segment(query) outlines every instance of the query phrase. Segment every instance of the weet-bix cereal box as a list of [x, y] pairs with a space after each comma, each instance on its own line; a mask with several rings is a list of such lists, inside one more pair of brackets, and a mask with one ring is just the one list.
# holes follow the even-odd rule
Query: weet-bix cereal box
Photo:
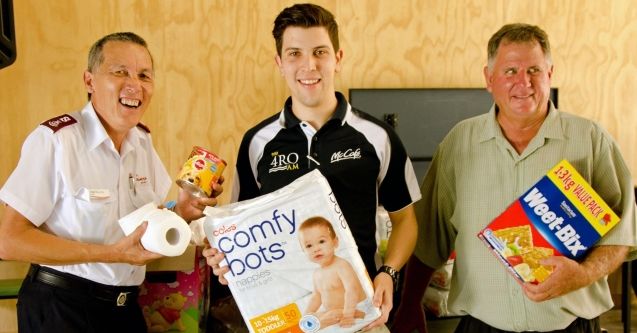
[[511, 274], [521, 282], [541, 283], [552, 273], [552, 267], [539, 264], [542, 258], [562, 255], [575, 260], [581, 259], [590, 248], [604, 235], [619, 222], [619, 218], [567, 160], [562, 160], [485, 228], [478, 235], [508, 269]]
[[373, 287], [347, 223], [327, 181], [319, 171], [315, 170], [301, 177], [282, 189], [256, 198], [224, 206], [206, 208], [203, 229], [211, 245], [224, 253], [225, 257], [220, 266], [229, 266], [230, 271], [224, 275], [250, 332], [258, 333], [283, 332], [355, 332], [366, 326], [380, 316], [380, 310], [372, 305]]

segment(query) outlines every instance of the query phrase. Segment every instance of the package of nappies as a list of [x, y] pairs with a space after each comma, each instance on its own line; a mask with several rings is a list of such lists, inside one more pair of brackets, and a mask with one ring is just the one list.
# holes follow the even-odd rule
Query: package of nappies
[[206, 208], [203, 229], [211, 245], [226, 254], [221, 266], [229, 266], [230, 270], [225, 276], [243, 317], [250, 331], [255, 333], [286, 332], [355, 332], [366, 326], [380, 316], [380, 310], [372, 305], [373, 286], [359, 254], [351, 232], [327, 181], [318, 170], [314, 170], [277, 191], [249, 200], [218, 207]]

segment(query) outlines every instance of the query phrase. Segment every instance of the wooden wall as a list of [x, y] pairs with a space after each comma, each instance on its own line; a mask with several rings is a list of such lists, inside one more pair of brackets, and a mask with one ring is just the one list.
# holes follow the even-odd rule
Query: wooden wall
[[[277, 111], [287, 95], [287, 89], [274, 64], [275, 47], [271, 36], [272, 22], [278, 11], [293, 1], [132, 0], [104, 1], [61, 0], [14, 0], [18, 53], [17, 62], [0, 71], [0, 138], [3, 143], [0, 161], [0, 184], [4, 182], [17, 163], [22, 141], [38, 123], [53, 116], [82, 108], [87, 98], [81, 81], [89, 47], [97, 38], [114, 31], [135, 31], [148, 40], [156, 63], [157, 80], [154, 98], [144, 120], [152, 129], [156, 146], [169, 171], [176, 175], [193, 145], [202, 145], [217, 153], [233, 166], [242, 133], [259, 120]], [[419, 0], [362, 0], [340, 1], [316, 1], [332, 11], [340, 24], [341, 45], [344, 50], [344, 67], [337, 79], [337, 88], [347, 94], [349, 87], [484, 87], [482, 68], [486, 60], [486, 41], [502, 24], [517, 21], [538, 24], [548, 32], [552, 43], [555, 68], [553, 85], [560, 89], [561, 109], [599, 121], [617, 140], [637, 182], [637, 55], [637, 3], [631, 0], [591, 1]], [[234, 169], [230, 167], [224, 172], [228, 180], [222, 202], [227, 201]]]
[[[222, 156], [230, 165], [225, 174], [228, 181], [220, 202], [228, 201], [236, 153], [243, 132], [259, 120], [277, 111], [288, 93], [274, 63], [275, 47], [271, 36], [272, 22], [278, 12], [293, 1], [251, 0], [128, 0], [106, 1], [64, 0], [14, 0], [18, 54], [17, 62], [0, 71], [0, 141], [0, 185], [4, 182], [17, 163], [21, 145], [27, 134], [43, 120], [81, 108], [86, 101], [82, 78], [89, 46], [101, 36], [114, 31], [134, 31], [148, 40], [156, 65], [157, 79], [154, 100], [144, 120], [152, 129], [157, 150], [171, 173], [176, 174], [193, 146], [202, 145]], [[548, 33], [552, 42], [555, 69], [553, 85], [559, 88], [561, 109], [599, 121], [617, 140], [637, 182], [637, 13], [637, 3], [632, 0], [599, 1], [595, 0], [521, 0], [517, 1], [495, 0], [321, 0], [316, 2], [331, 10], [339, 21], [344, 60], [343, 70], [337, 79], [337, 88], [345, 93], [352, 87], [484, 87], [482, 68], [486, 61], [486, 41], [502, 24], [520, 21], [541, 25]]]
[[[55, 115], [79, 109], [86, 102], [81, 77], [86, 64], [87, 50], [96, 39], [109, 32], [128, 30], [136, 32], [148, 40], [156, 62], [157, 79], [154, 100], [144, 120], [153, 130], [156, 147], [171, 173], [176, 174], [193, 145], [202, 145], [216, 152], [233, 165], [242, 133], [260, 119], [279, 110], [288, 91], [274, 64], [275, 47], [271, 35], [272, 22], [279, 10], [293, 2], [289, 1], [134, 0], [102, 1], [65, 0], [61, 1], [14, 0], [18, 57], [13, 65], [0, 71], [0, 111], [4, 115], [0, 127], [0, 138], [3, 144], [0, 166], [0, 184], [16, 165], [23, 139], [40, 122]], [[339, 21], [345, 68], [338, 77], [337, 88], [346, 93], [350, 87], [484, 87], [482, 68], [485, 62], [486, 41], [504, 23], [522, 21], [541, 25], [548, 33], [552, 42], [555, 66], [554, 85], [560, 89], [561, 109], [599, 121], [618, 141], [637, 180], [637, 158], [634, 146], [637, 142], [637, 42], [637, 4], [633, 1], [512, 1], [497, 0], [463, 1], [407, 0], [395, 1], [316, 1], [333, 12]], [[230, 167], [225, 174], [229, 181], [221, 201], [227, 200], [234, 169]]]

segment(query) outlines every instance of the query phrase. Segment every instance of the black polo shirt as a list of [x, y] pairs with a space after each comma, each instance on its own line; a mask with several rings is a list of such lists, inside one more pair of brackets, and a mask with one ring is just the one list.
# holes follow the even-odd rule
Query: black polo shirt
[[266, 119], [248, 131], [244, 136], [239, 150], [233, 192], [233, 201], [247, 200], [277, 190], [314, 169], [319, 169], [328, 181], [348, 223], [368, 272], [373, 276], [376, 272], [374, 257], [377, 245], [375, 236], [376, 226], [375, 222], [377, 205], [381, 204], [390, 212], [402, 209], [420, 198], [420, 193], [412, 165], [399, 138], [390, 126], [359, 110], [352, 108], [341, 93], [336, 92], [338, 103], [337, 108], [331, 119], [317, 131], [313, 126], [298, 119], [292, 112], [292, 101], [289, 97], [282, 111]]

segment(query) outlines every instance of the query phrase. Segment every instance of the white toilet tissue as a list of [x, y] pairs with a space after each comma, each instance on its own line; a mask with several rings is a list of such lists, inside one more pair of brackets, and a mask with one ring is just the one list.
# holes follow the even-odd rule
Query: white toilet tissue
[[187, 223], [179, 216], [170, 210], [157, 208], [155, 204], [152, 202], [145, 205], [131, 213], [119, 219], [120, 226], [127, 236], [133, 232], [144, 221], [148, 221], [148, 226], [144, 234], [141, 239], [142, 246], [149, 251], [161, 254], [165, 256], [178, 256], [184, 253], [190, 241], [192, 233]]

